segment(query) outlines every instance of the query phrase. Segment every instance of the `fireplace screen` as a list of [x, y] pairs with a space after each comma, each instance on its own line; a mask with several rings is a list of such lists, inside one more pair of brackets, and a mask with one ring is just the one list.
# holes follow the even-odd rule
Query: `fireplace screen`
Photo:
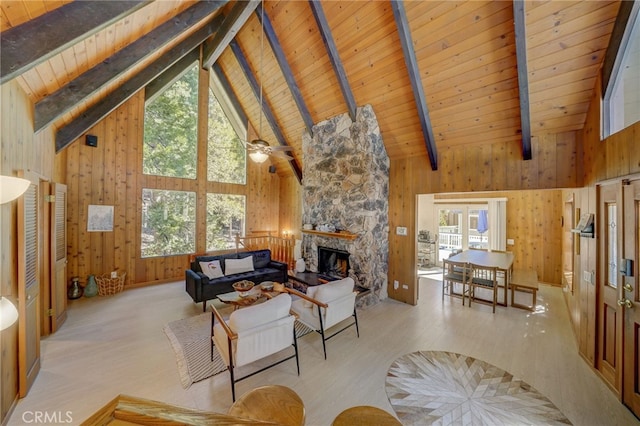
[[344, 278], [348, 276], [349, 266], [349, 253], [345, 251], [324, 247], [318, 247], [318, 273], [333, 278]]

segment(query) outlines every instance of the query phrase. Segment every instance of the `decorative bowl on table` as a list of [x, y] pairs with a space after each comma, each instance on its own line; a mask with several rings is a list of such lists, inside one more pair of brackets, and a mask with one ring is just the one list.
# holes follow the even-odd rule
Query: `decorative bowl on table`
[[232, 286], [237, 293], [238, 293], [240, 297], [245, 297], [249, 295], [251, 291], [255, 284], [251, 281], [246, 280], [242, 280], [233, 284]]
[[261, 283], [260, 286], [263, 291], [272, 291], [274, 287], [274, 283], [271, 281], [265, 281]]

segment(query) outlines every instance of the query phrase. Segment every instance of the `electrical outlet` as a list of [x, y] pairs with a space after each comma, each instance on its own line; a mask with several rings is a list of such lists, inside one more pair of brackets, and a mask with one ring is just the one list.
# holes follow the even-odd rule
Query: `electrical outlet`
[[111, 278], [117, 278], [117, 271], [112, 271], [111, 274]]
[[395, 291], [396, 290], [399, 288], [399, 282], [396, 280], [394, 280], [393, 286]]
[[514, 239], [507, 239], [507, 245], [509, 245], [513, 246], [514, 244]]
[[407, 228], [405, 227], [397, 227], [396, 230], [397, 235], [406, 236], [407, 234]]

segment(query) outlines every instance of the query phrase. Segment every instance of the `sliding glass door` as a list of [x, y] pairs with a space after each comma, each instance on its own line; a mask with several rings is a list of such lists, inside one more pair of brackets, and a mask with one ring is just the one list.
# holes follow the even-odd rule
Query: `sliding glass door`
[[489, 249], [489, 228], [488, 209], [487, 205], [481, 205], [475, 204], [471, 205], [463, 204], [459, 205], [436, 205], [437, 214], [434, 216], [437, 218], [438, 240], [438, 256], [439, 262], [448, 257], [454, 252], [471, 248], [474, 249]]
[[438, 257], [439, 261], [449, 257], [454, 252], [462, 249], [463, 245], [463, 210], [457, 208], [439, 207], [437, 216], [438, 220]]

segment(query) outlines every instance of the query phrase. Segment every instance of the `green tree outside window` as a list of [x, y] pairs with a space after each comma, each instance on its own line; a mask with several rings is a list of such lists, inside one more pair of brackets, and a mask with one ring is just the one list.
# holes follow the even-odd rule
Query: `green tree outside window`
[[141, 257], [164, 256], [191, 253], [195, 251], [195, 216], [196, 197], [194, 192], [175, 191], [154, 189], [143, 189], [142, 196], [142, 220]]
[[235, 248], [235, 238], [236, 234], [244, 235], [245, 227], [245, 207], [246, 201], [245, 196], [241, 195], [225, 194], [214, 194], [208, 193], [207, 198], [207, 251], [221, 250]]
[[208, 143], [208, 159], [207, 180], [226, 183], [246, 184], [246, 151], [241, 141], [214, 95], [212, 90], [209, 90]]
[[144, 174], [196, 179], [197, 151], [198, 93], [198, 69], [195, 65], [181, 77], [154, 99], [148, 102], [145, 107], [143, 155], [143, 170]]

